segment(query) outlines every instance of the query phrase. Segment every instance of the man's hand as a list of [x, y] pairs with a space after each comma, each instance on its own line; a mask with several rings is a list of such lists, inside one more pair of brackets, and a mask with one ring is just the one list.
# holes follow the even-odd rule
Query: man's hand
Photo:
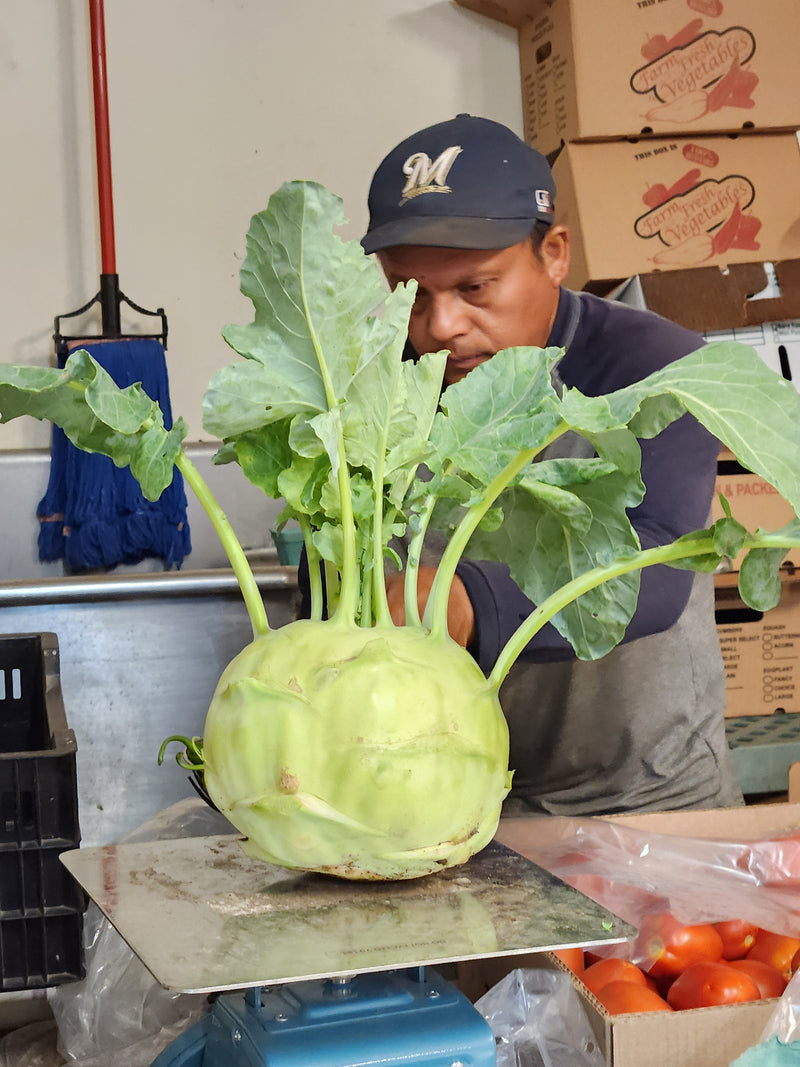
[[[451, 638], [464, 647], [468, 646], [474, 635], [474, 615], [471, 603], [464, 586], [458, 576], [454, 576], [450, 591], [448, 606], [448, 630]], [[405, 625], [404, 588], [404, 575], [392, 575], [386, 582], [387, 595], [391, 617], [396, 625]], [[436, 572], [436, 567], [420, 567], [418, 573], [418, 601], [420, 617], [422, 617]]]

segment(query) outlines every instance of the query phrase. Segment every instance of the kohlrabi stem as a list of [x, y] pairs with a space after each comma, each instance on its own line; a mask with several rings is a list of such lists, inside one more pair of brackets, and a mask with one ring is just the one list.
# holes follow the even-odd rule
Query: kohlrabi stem
[[566, 422], [560, 422], [547, 438], [535, 448], [519, 453], [485, 488], [468, 510], [453, 533], [439, 563], [424, 613], [423, 624], [430, 629], [432, 635], [443, 635], [447, 633], [447, 615], [450, 590], [456, 567], [472, 534], [496, 499], [521, 471], [527, 467], [538, 454], [566, 432], [569, 428]]
[[339, 603], [341, 588], [341, 573], [335, 565], [328, 560], [324, 560], [325, 588], [325, 603], [327, 610], [328, 618], [331, 619], [335, 613]]
[[342, 427], [339, 423], [337, 430], [337, 447], [339, 458], [337, 477], [340, 498], [342, 539], [342, 572], [340, 598], [333, 618], [345, 624], [350, 625], [355, 623], [360, 587], [356, 553], [356, 538], [355, 524], [352, 506], [351, 487]]
[[372, 567], [369, 567], [370, 577], [366, 580], [362, 580], [358, 610], [358, 622], [361, 627], [369, 627], [373, 625], [373, 608], [372, 604], [373, 592], [373, 584], [371, 580]]
[[373, 475], [373, 497], [372, 536], [371, 553], [372, 557], [371, 576], [371, 597], [364, 597], [364, 601], [370, 600], [370, 612], [365, 611], [366, 604], [362, 604], [362, 625], [370, 625], [374, 616], [375, 622], [380, 625], [390, 625], [391, 621], [384, 577], [383, 550], [384, 494], [383, 490], [384, 464], [384, 452], [382, 448], [378, 454], [378, 458]]
[[270, 629], [264, 604], [248, 560], [225, 514], [197, 469], [182, 448], [178, 454], [175, 464], [198, 499], [214, 528], [226, 553], [242, 593], [255, 637], [264, 636]]
[[[713, 537], [710, 531], [702, 531], [694, 538], [682, 538], [668, 545], [647, 549], [609, 565], [595, 567], [567, 583], [544, 600], [527, 618], [512, 635], [501, 652], [487, 680], [489, 688], [497, 691], [516, 660], [533, 636], [556, 614], [583, 594], [611, 579], [657, 564], [672, 563], [684, 559], [715, 553]], [[749, 535], [743, 547], [778, 547], [775, 543], [775, 535], [771, 535], [772, 543], [767, 546], [766, 539], [755, 535]]]
[[424, 507], [417, 516], [417, 527], [409, 542], [407, 550], [407, 559], [404, 580], [404, 602], [406, 625], [421, 625], [418, 597], [418, 578], [420, 561], [423, 542], [436, 501], [435, 494], [429, 494]]
[[[341, 420], [337, 420], [336, 443], [338, 459], [337, 481], [340, 499], [342, 538], [342, 581], [339, 603], [331, 618], [347, 624], [354, 624], [360, 585], [357, 569], [355, 521], [353, 516], [350, 479]], [[313, 325], [314, 318], [310, 311], [306, 297], [302, 258], [302, 252], [299, 276], [305, 318], [309, 328], [309, 335], [314, 348], [326, 398], [330, 411], [334, 411], [338, 404], [332, 381]]]

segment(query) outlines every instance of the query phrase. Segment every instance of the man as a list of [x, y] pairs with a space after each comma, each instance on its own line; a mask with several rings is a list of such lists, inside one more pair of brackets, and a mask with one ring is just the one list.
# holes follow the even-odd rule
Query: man
[[[700, 346], [702, 338], [657, 316], [562, 287], [569, 265], [569, 231], [553, 222], [555, 187], [547, 160], [500, 123], [461, 114], [411, 136], [390, 152], [376, 171], [369, 194], [370, 224], [361, 245], [377, 255], [390, 285], [416, 278], [418, 291], [409, 326], [409, 356], [449, 349], [444, 382], [451, 385], [503, 348], [526, 345], [564, 348], [554, 381], [596, 396], [627, 385]], [[549, 625], [537, 634], [507, 678], [499, 695], [510, 727], [514, 787], [504, 810], [580, 814], [722, 806], [742, 803], [724, 733], [724, 677], [714, 621], [712, 577], [659, 566], [644, 570], [638, 606], [623, 643], [600, 661], [577, 661], [568, 643]], [[645, 501], [629, 515], [645, 549], [707, 525], [719, 443], [687, 414], [652, 441], [641, 441]], [[449, 606], [449, 631], [488, 672], [506, 639], [533, 608], [502, 564], [464, 559], [459, 567]], [[575, 434], [546, 455], [591, 455], [591, 446]], [[403, 622], [401, 579], [388, 580], [392, 617]], [[420, 574], [420, 601], [425, 602], [435, 569], [433, 560]]]

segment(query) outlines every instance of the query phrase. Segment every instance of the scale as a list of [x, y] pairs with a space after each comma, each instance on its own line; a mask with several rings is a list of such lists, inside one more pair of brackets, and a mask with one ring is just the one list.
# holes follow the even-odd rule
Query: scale
[[487, 1023], [464, 995], [433, 968], [439, 965], [566, 947], [614, 944], [635, 937], [636, 929], [496, 840], [465, 864], [424, 878], [397, 882], [351, 882], [316, 874], [294, 872], [247, 858], [236, 834], [79, 849], [61, 853], [64, 864], [160, 984], [175, 992], [216, 994], [212, 1010], [175, 1040], [155, 1060], [152, 1067], [352, 1067], [410, 1065], [418, 1067], [495, 1067], [495, 1038]]

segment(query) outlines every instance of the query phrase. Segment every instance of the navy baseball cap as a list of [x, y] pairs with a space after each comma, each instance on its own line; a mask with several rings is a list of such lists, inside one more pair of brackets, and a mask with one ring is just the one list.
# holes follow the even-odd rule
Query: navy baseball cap
[[367, 254], [400, 244], [486, 250], [504, 248], [525, 240], [536, 222], [552, 224], [556, 186], [547, 159], [503, 125], [485, 118], [462, 114], [411, 135], [386, 156], [373, 177], [368, 200], [370, 218], [368, 230], [361, 243]]

